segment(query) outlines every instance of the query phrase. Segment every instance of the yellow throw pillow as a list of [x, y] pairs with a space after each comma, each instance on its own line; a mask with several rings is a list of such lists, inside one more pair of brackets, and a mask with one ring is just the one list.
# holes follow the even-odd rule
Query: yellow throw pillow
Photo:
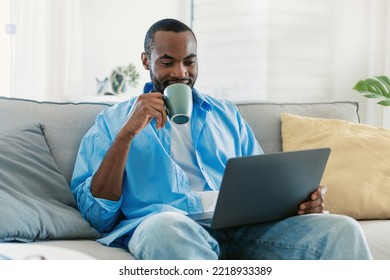
[[325, 119], [305, 117], [283, 113], [281, 116], [283, 149], [285, 151], [326, 147], [331, 147], [331, 152], [321, 184], [327, 187], [328, 191], [325, 197], [325, 208], [332, 213], [348, 215], [356, 219], [390, 219], [390, 130], [367, 125], [332, 119]]

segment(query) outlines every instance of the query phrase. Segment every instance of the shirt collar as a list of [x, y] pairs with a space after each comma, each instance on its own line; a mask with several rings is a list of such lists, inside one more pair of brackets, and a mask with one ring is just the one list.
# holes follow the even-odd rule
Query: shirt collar
[[[212, 108], [211, 104], [206, 100], [206, 96], [200, 93], [194, 88], [192, 90], [194, 101], [194, 103], [199, 104], [201, 109], [205, 111], [210, 111]], [[153, 91], [154, 87], [152, 83], [153, 82], [147, 82], [144, 87], [143, 90], [144, 93], [148, 93], [152, 91]]]

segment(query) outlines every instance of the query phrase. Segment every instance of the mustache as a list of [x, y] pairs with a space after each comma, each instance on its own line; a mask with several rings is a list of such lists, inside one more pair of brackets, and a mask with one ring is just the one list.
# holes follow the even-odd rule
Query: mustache
[[186, 78], [188, 79], [177, 79], [164, 81], [164, 86], [166, 86], [176, 83], [183, 83], [189, 85], [193, 84], [192, 83], [192, 79], [190, 79]]

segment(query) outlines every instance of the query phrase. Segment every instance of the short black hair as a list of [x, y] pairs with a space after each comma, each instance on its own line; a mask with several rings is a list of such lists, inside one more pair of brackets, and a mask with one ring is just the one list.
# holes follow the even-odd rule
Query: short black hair
[[150, 58], [152, 50], [154, 43], [154, 36], [157, 31], [175, 32], [176, 33], [190, 31], [194, 37], [196, 42], [196, 38], [195, 35], [191, 29], [191, 28], [182, 22], [175, 19], [170, 18], [166, 18], [158, 21], [151, 26], [148, 30], [145, 36], [144, 45], [144, 51], [149, 58]]

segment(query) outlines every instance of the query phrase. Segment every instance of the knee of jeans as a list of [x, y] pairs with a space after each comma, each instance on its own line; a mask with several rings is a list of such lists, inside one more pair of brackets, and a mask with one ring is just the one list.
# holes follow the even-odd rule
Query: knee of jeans
[[171, 230], [176, 227], [185, 224], [194, 222], [186, 216], [180, 213], [176, 212], [162, 212], [160, 213], [155, 214], [148, 218], [148, 226], [154, 228], [160, 229]]
[[197, 227], [198, 225], [190, 219], [184, 215], [180, 213], [174, 212], [161, 212], [153, 215], [149, 217], [143, 222], [139, 225], [134, 234], [137, 235], [138, 242], [145, 242], [149, 244], [156, 242], [169, 242], [169, 240], [175, 240], [171, 238], [183, 232], [189, 231], [193, 231], [193, 227]]
[[217, 259], [219, 254], [219, 247], [217, 242], [205, 229], [188, 217], [178, 212], [161, 212], [153, 215], [144, 220], [136, 229], [128, 244], [129, 251], [133, 253], [136, 258], [143, 259], [204, 259]]
[[332, 223], [338, 227], [339, 227], [340, 231], [344, 232], [344, 236], [349, 238], [353, 236], [362, 236], [362, 230], [359, 223], [354, 219], [350, 217], [341, 215], [333, 215], [334, 219]]

